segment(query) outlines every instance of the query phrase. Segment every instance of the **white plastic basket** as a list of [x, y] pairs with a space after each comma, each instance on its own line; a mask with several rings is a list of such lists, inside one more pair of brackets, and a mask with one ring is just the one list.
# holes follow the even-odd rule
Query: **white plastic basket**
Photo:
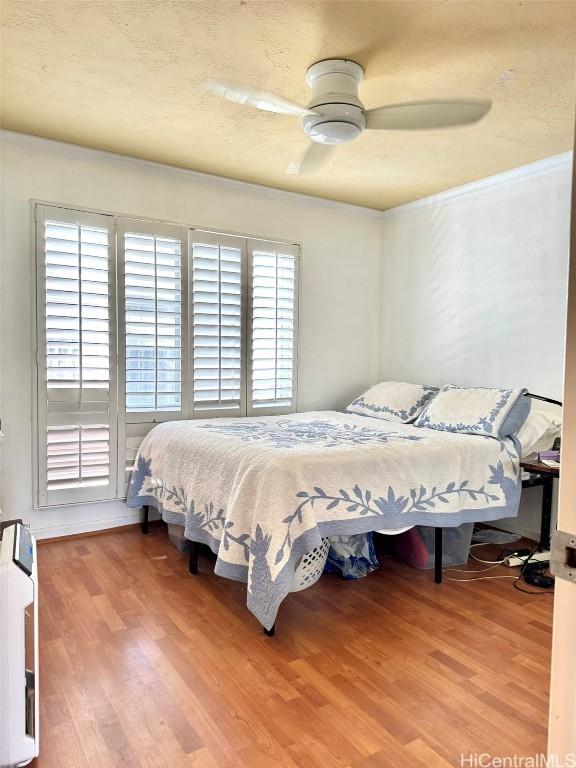
[[[330, 538], [323, 538], [321, 545], [313, 549], [302, 557], [297, 565], [292, 584], [291, 592], [301, 591], [311, 586], [317, 582], [322, 574], [327, 559], [330, 546]], [[170, 541], [181, 553], [188, 554], [190, 546], [190, 542], [184, 537], [184, 527], [176, 524], [168, 524], [168, 533]]]
[[303, 556], [298, 563], [294, 576], [291, 588], [291, 592], [296, 592], [301, 591], [315, 584], [320, 578], [323, 572], [325, 564], [327, 560], [330, 546], [330, 538], [323, 538], [322, 543]]

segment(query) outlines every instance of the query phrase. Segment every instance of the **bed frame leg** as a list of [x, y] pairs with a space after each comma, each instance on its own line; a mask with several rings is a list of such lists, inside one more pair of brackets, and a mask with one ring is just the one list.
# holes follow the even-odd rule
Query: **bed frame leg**
[[149, 534], [149, 506], [145, 504], [142, 508], [142, 515], [141, 530], [143, 534]]
[[435, 530], [434, 564], [434, 580], [436, 584], [442, 584], [443, 550], [443, 528], [438, 526]]
[[194, 575], [197, 575], [198, 571], [198, 548], [199, 546], [197, 542], [192, 541], [190, 547], [189, 568], [189, 572]]
[[264, 634], [268, 637], [274, 637], [275, 635], [275, 622], [270, 629], [263, 628]]

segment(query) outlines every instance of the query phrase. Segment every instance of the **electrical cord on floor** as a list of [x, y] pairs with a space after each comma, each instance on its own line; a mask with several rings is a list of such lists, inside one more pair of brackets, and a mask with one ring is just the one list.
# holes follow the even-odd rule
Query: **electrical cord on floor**
[[548, 589], [545, 591], [534, 591], [525, 589], [519, 586], [518, 579], [513, 583], [513, 587], [517, 590], [525, 594], [536, 596], [549, 596], [549, 597], [554, 595], [554, 590]]
[[448, 570], [445, 572], [450, 573], [456, 572], [463, 573], [482, 573], [493, 570], [499, 567], [503, 561], [497, 563], [486, 568], [480, 569], [472, 569], [450, 568], [449, 572]]
[[537, 547], [526, 556], [519, 575], [508, 576], [479, 576], [472, 578], [452, 578], [447, 574], [454, 573], [469, 573], [482, 574], [500, 567], [512, 556], [518, 556], [518, 552], [514, 550], [502, 550], [498, 560], [494, 561], [483, 560], [470, 553], [471, 558], [476, 561], [490, 566], [486, 569], [468, 569], [454, 568], [444, 571], [446, 581], [458, 582], [470, 582], [484, 580], [509, 579], [513, 580], [513, 587], [526, 594], [535, 595], [551, 595], [554, 591], [533, 591], [525, 589], [518, 584], [523, 580], [528, 583], [535, 583], [526, 579], [527, 575], [536, 581], [535, 586], [539, 586], [538, 580], [547, 580], [542, 582], [542, 590], [549, 590], [553, 583], [553, 577], [544, 576], [549, 566], [539, 560], [529, 565], [532, 558], [537, 551]]
[[[477, 576], [473, 578], [453, 578], [448, 575], [450, 573], [459, 573], [482, 574], [495, 569], [505, 563], [510, 555], [514, 553], [513, 549], [508, 552], [504, 549], [500, 554], [498, 560], [484, 560], [474, 555], [472, 551], [470, 553], [471, 558], [477, 562], [488, 565], [488, 568], [480, 569], [469, 569], [453, 568], [445, 571], [445, 577], [447, 581], [463, 582], [467, 582], [484, 580], [503, 579], [515, 579], [518, 577], [509, 575], [503, 576]], [[471, 549], [480, 546], [486, 546], [487, 542], [481, 542], [471, 545]]]
[[[514, 557], [521, 558], [531, 554], [529, 549], [525, 548], [515, 549], [502, 549], [498, 555], [496, 560], [485, 560], [478, 557], [470, 550], [470, 557], [477, 562], [492, 565], [505, 564], [509, 558]], [[483, 542], [471, 545], [471, 549], [478, 546], [486, 546], [487, 542]]]
[[453, 568], [445, 571], [445, 577], [447, 581], [466, 582], [494, 579], [515, 579], [517, 576], [479, 576], [475, 578], [452, 578], [447, 574], [454, 573], [485, 573], [493, 570], [499, 567], [504, 561], [499, 561], [494, 564], [489, 566], [488, 568], [480, 569], [469, 569]]
[[482, 564], [497, 565], [503, 564], [506, 561], [507, 557], [499, 556], [499, 559], [490, 561], [481, 559], [474, 555], [472, 551], [474, 547], [482, 546], [486, 546], [487, 542], [479, 542], [471, 545], [470, 550], [470, 557], [474, 560]]
[[[545, 575], [549, 567], [547, 562], [537, 561], [531, 564], [530, 561], [538, 549], [534, 549], [526, 558], [520, 573], [513, 582], [513, 586], [516, 590], [526, 594], [537, 596], [554, 596], [554, 577]], [[534, 591], [526, 589], [520, 586], [522, 579], [526, 583], [538, 587], [543, 591]]]
[[456, 579], [446, 576], [445, 580], [449, 581], [458, 582], [472, 582], [485, 580], [508, 579], [515, 579], [518, 577], [510, 576], [482, 576], [474, 578], [460, 578]]

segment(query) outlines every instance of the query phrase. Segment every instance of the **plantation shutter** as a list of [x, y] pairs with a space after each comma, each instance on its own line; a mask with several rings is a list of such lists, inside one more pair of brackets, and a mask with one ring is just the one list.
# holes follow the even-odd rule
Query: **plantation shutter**
[[294, 411], [296, 407], [295, 397], [297, 356], [296, 350], [297, 324], [298, 247], [287, 244], [250, 240], [247, 247], [250, 266], [249, 295], [249, 320], [250, 326], [248, 360], [248, 415], [283, 413]]
[[119, 326], [120, 348], [120, 390], [123, 418], [120, 428], [120, 443], [124, 450], [123, 463], [119, 467], [120, 477], [124, 472], [127, 483], [140, 442], [155, 423], [182, 418], [186, 413], [185, 369], [186, 365], [186, 232], [184, 228], [157, 223], [123, 218], [118, 224], [119, 240], [118, 271], [120, 276], [119, 297], [120, 321]]
[[117, 413], [116, 391], [115, 278], [114, 219], [110, 216], [89, 214], [56, 207], [36, 206], [37, 243], [37, 301], [38, 341], [37, 356], [38, 504], [47, 505], [116, 498], [117, 490], [116, 461], [116, 435]]
[[142, 438], [159, 422], [178, 419], [287, 413], [296, 409], [298, 247], [292, 245], [220, 234], [151, 221], [78, 211], [56, 206], [36, 205], [37, 387], [35, 426], [37, 433], [34, 469], [35, 505], [46, 506], [123, 498]]
[[190, 234], [191, 242], [192, 299], [191, 304], [193, 353], [192, 357], [193, 407], [195, 417], [244, 415], [245, 404], [244, 359], [245, 354], [244, 331], [244, 267], [245, 239], [192, 230]]

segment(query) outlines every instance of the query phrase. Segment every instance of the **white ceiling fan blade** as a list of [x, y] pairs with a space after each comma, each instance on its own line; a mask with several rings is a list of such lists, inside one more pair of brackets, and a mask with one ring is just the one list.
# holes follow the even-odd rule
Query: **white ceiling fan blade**
[[247, 104], [261, 110], [290, 115], [300, 116], [317, 114], [317, 113], [271, 92], [256, 88], [219, 79], [208, 79], [203, 82], [205, 88], [211, 92], [228, 100], [241, 104]]
[[299, 157], [290, 164], [286, 170], [286, 174], [305, 174], [312, 173], [318, 170], [327, 163], [335, 146], [311, 141]]
[[392, 105], [366, 111], [367, 128], [372, 129], [401, 130], [413, 130], [447, 128], [469, 124], [479, 121], [487, 114], [493, 104], [489, 99], [458, 99], [441, 101], [424, 101]]

